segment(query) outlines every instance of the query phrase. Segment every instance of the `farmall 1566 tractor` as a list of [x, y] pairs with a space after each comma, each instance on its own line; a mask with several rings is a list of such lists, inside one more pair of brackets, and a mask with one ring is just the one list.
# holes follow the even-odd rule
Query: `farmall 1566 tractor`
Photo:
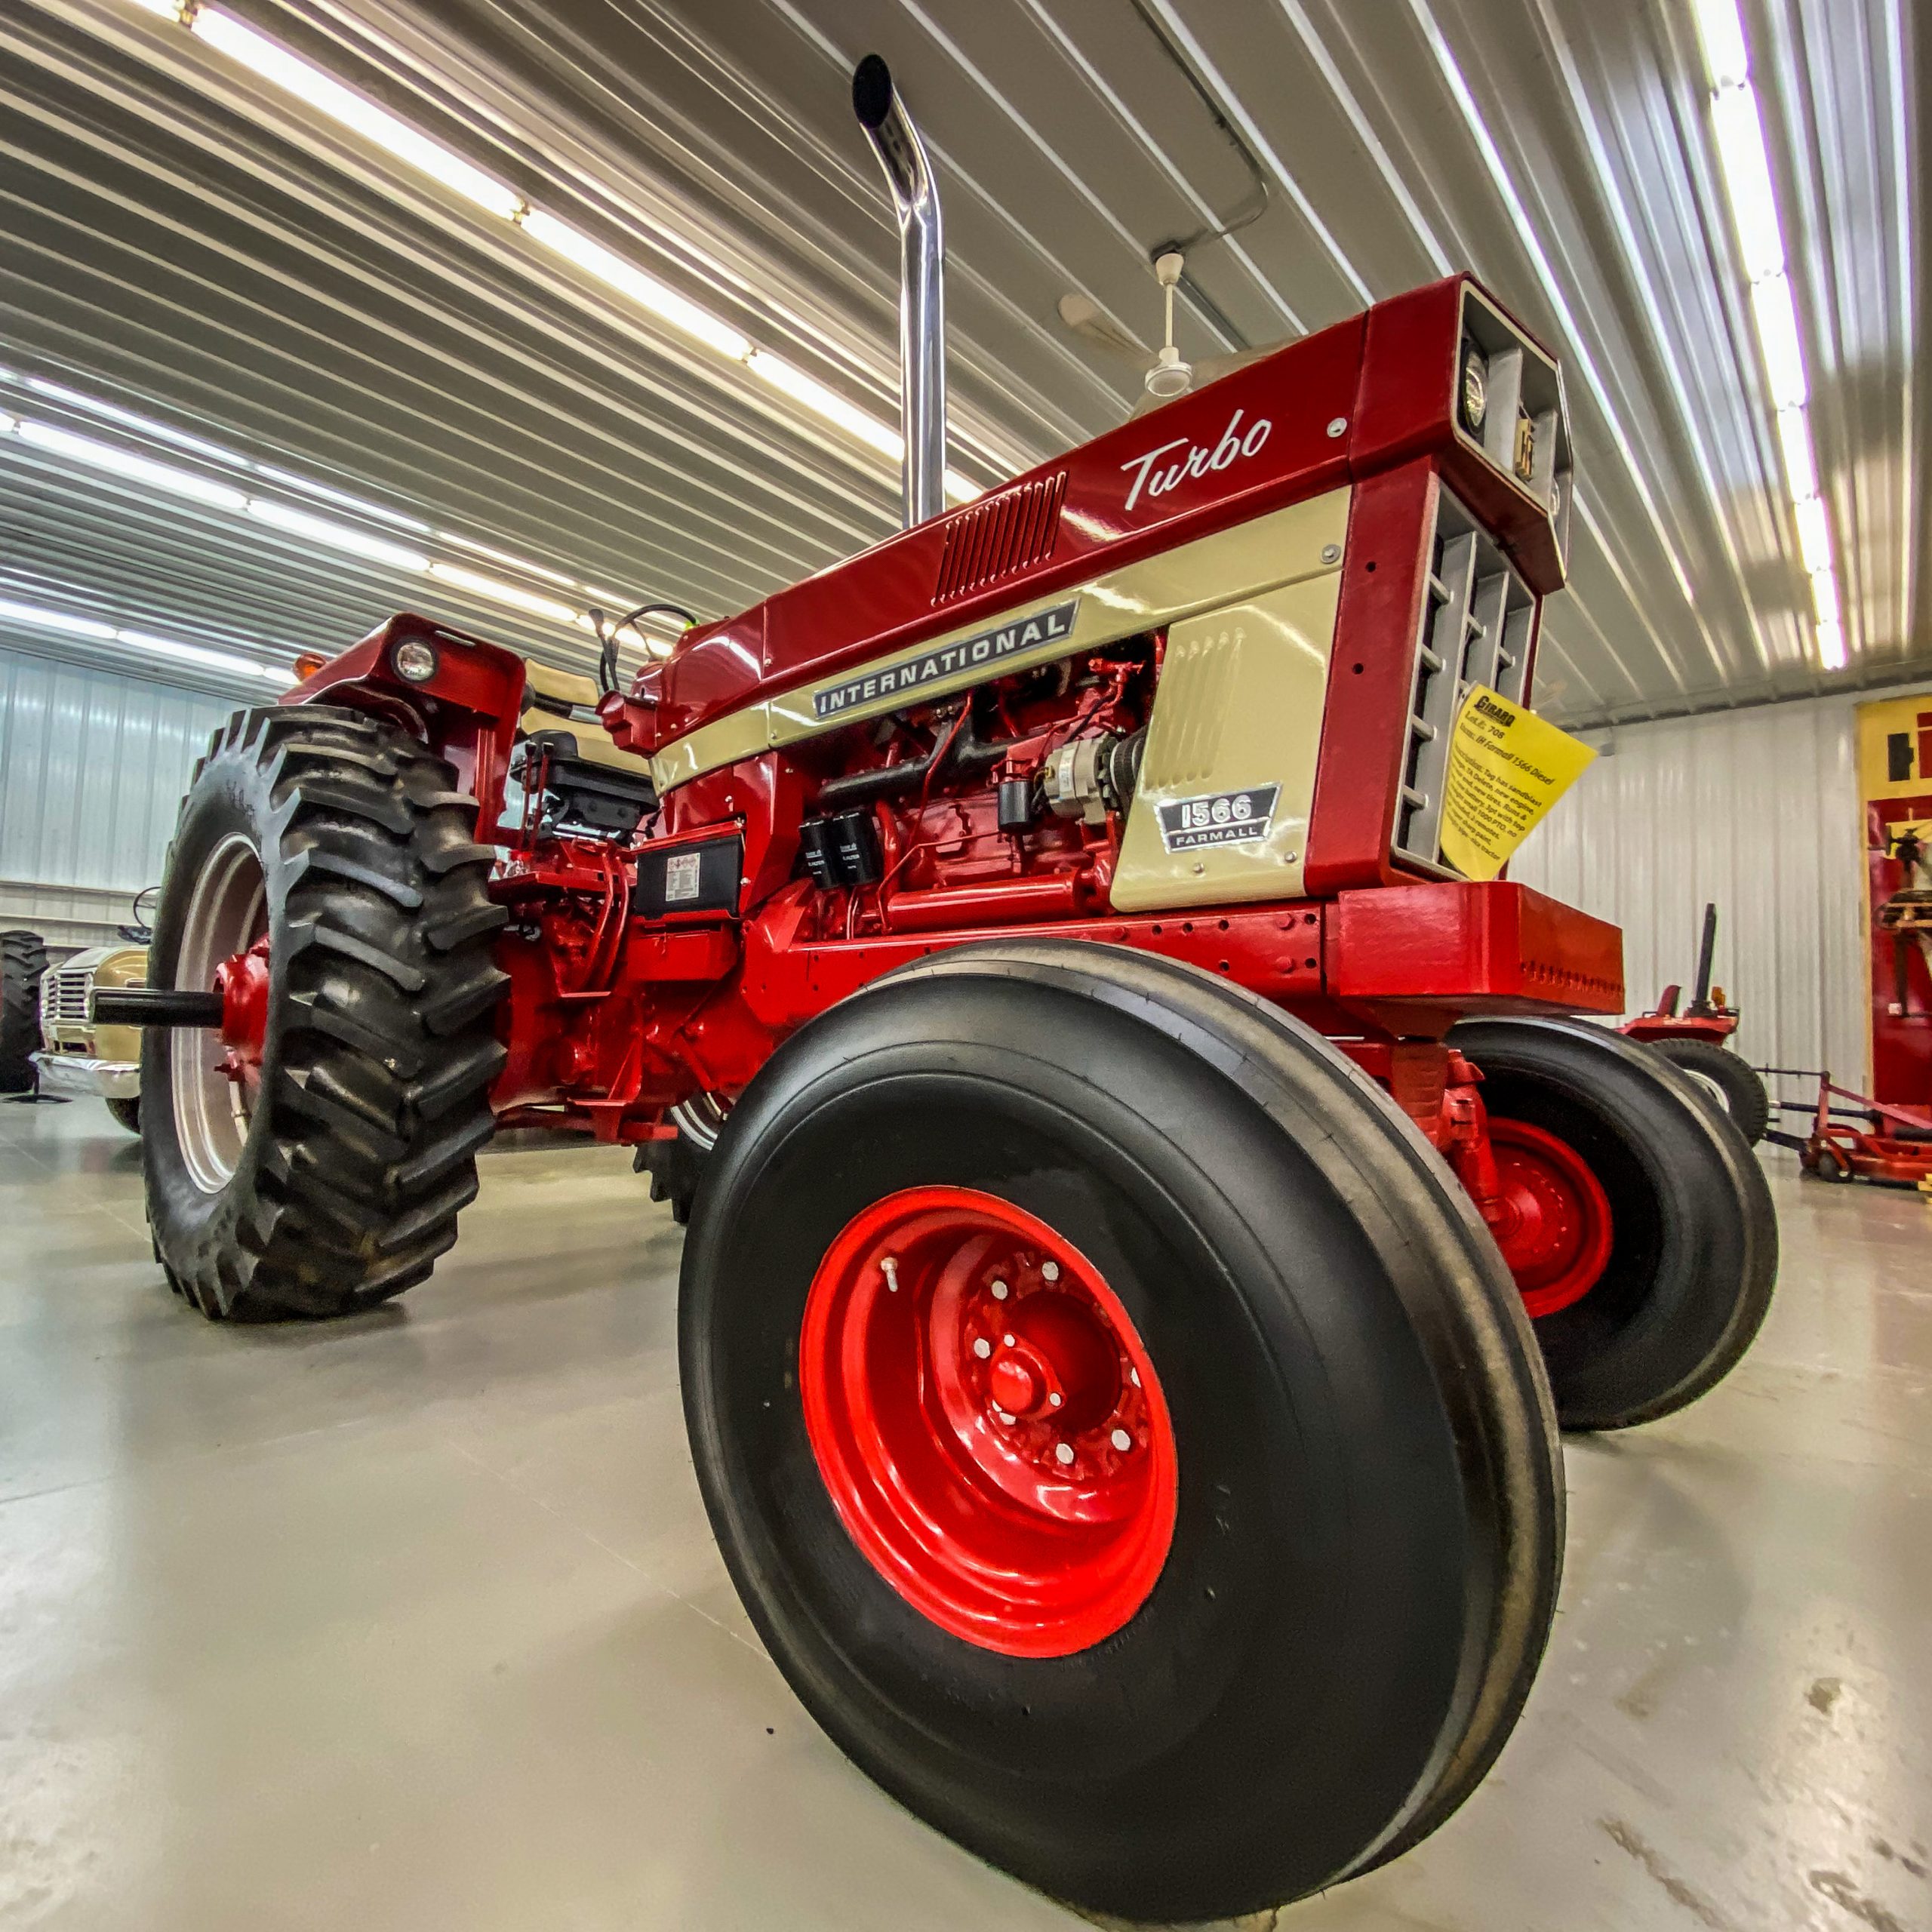
[[600, 691], [421, 617], [403, 615], [218, 734], [183, 807], [155, 925], [150, 992], [100, 995], [103, 1017], [148, 1023], [143, 1075], [149, 1217], [169, 1281], [209, 1318], [324, 1316], [366, 1309], [422, 1281], [451, 1243], [494, 1126], [540, 1122], [639, 1148], [690, 1223], [679, 1292], [682, 1380], [693, 1457], [726, 1562], [772, 1657], [838, 1745], [909, 1808], [999, 1865], [1091, 1910], [1163, 1920], [1231, 1915], [1288, 1900], [1388, 1860], [1438, 1826], [1478, 1783], [1518, 1718], [1553, 1614], [1563, 1526], [1558, 1427], [1611, 1428], [1666, 1414], [1711, 1387], [1743, 1352], [1771, 1292], [1777, 1237], [1761, 1177], [1735, 1131], [1675, 1069], [1577, 1014], [1622, 1009], [1618, 932], [1515, 884], [1458, 877], [1438, 842], [1451, 719], [1471, 682], [1527, 702], [1543, 600], [1564, 582], [1568, 437], [1557, 364], [1493, 297], [1463, 276], [1385, 302], [1177, 399], [946, 514], [937, 209], [924, 156], [881, 63], [866, 62], [854, 98], [894, 187], [906, 247], [906, 529], [745, 613], [691, 628], [667, 660]]

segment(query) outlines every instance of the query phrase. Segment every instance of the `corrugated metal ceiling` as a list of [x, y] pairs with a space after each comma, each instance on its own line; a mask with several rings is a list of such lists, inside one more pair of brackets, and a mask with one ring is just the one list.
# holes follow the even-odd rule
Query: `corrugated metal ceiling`
[[[560, 11], [520, 0], [242, 0], [232, 8], [881, 417], [895, 414], [894, 240], [874, 165], [850, 116], [846, 74], [868, 49], [891, 60], [933, 146], [946, 198], [956, 464], [986, 482], [1118, 421], [1137, 386], [1134, 370], [1059, 321], [1057, 298], [1078, 290], [1143, 340], [1158, 325], [1148, 251], [1242, 202], [1251, 183], [1204, 91], [1263, 163], [1273, 192], [1258, 220], [1189, 257], [1204, 303], [1183, 318], [1183, 349], [1197, 353], [1291, 337], [1457, 265], [1474, 267], [1565, 355], [1583, 483], [1573, 594], [1552, 609], [1540, 697], [1553, 715], [1583, 724], [1736, 703], [1820, 688], [1770, 416], [1715, 175], [1697, 47], [1681, 8], [1657, 0], [1248, 0], [1211, 8], [1084, 0], [612, 0]], [[892, 464], [823, 423], [128, 0], [10, 0], [0, 69], [0, 360], [617, 595], [663, 595], [718, 616], [887, 532], [897, 499]], [[1813, 423], [1841, 561], [1853, 682], [1880, 683], [1932, 660], [1932, 611], [1918, 559], [1932, 393], [1912, 379], [1927, 223], [1914, 117], [1928, 58], [1902, 0], [1755, 0], [1746, 8], [1813, 374]], [[585, 660], [583, 635], [237, 516], [124, 484], [0, 437], [0, 596], [97, 613], [122, 626], [224, 645], [335, 648], [395, 608], [417, 607], [567, 663]], [[0, 410], [111, 432], [14, 385]], [[546, 588], [432, 538], [425, 552]]]

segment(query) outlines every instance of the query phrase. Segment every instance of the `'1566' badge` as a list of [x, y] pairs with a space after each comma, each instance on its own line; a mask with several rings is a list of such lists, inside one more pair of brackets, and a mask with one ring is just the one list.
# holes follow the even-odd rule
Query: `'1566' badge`
[[1278, 794], [1278, 786], [1272, 784], [1163, 803], [1157, 807], [1163, 842], [1170, 854], [1213, 845], [1260, 841], [1267, 837]]

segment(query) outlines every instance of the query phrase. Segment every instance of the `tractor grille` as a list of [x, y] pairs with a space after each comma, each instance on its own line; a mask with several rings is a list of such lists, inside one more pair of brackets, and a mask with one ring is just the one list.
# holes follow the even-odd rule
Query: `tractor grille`
[[946, 604], [1050, 557], [1057, 541], [1067, 475], [1064, 471], [985, 500], [958, 513], [948, 523], [933, 603]]
[[1418, 638], [1406, 758], [1392, 841], [1395, 855], [1435, 870], [1446, 869], [1439, 848], [1443, 796], [1451, 730], [1462, 697], [1472, 685], [1484, 685], [1514, 701], [1524, 702], [1536, 616], [1536, 600], [1497, 545], [1447, 488], [1440, 491], [1428, 583]]
[[41, 1014], [43, 1026], [85, 1027], [88, 1022], [88, 1004], [94, 976], [91, 968], [56, 968], [45, 974], [40, 987]]

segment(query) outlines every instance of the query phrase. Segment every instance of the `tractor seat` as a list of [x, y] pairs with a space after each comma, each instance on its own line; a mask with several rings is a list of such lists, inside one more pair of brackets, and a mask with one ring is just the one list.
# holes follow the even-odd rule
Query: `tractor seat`
[[571, 754], [577, 760], [648, 782], [654, 777], [649, 758], [619, 748], [594, 712], [601, 695], [593, 680], [526, 659], [526, 683], [520, 728], [528, 735], [567, 731], [574, 742]]

